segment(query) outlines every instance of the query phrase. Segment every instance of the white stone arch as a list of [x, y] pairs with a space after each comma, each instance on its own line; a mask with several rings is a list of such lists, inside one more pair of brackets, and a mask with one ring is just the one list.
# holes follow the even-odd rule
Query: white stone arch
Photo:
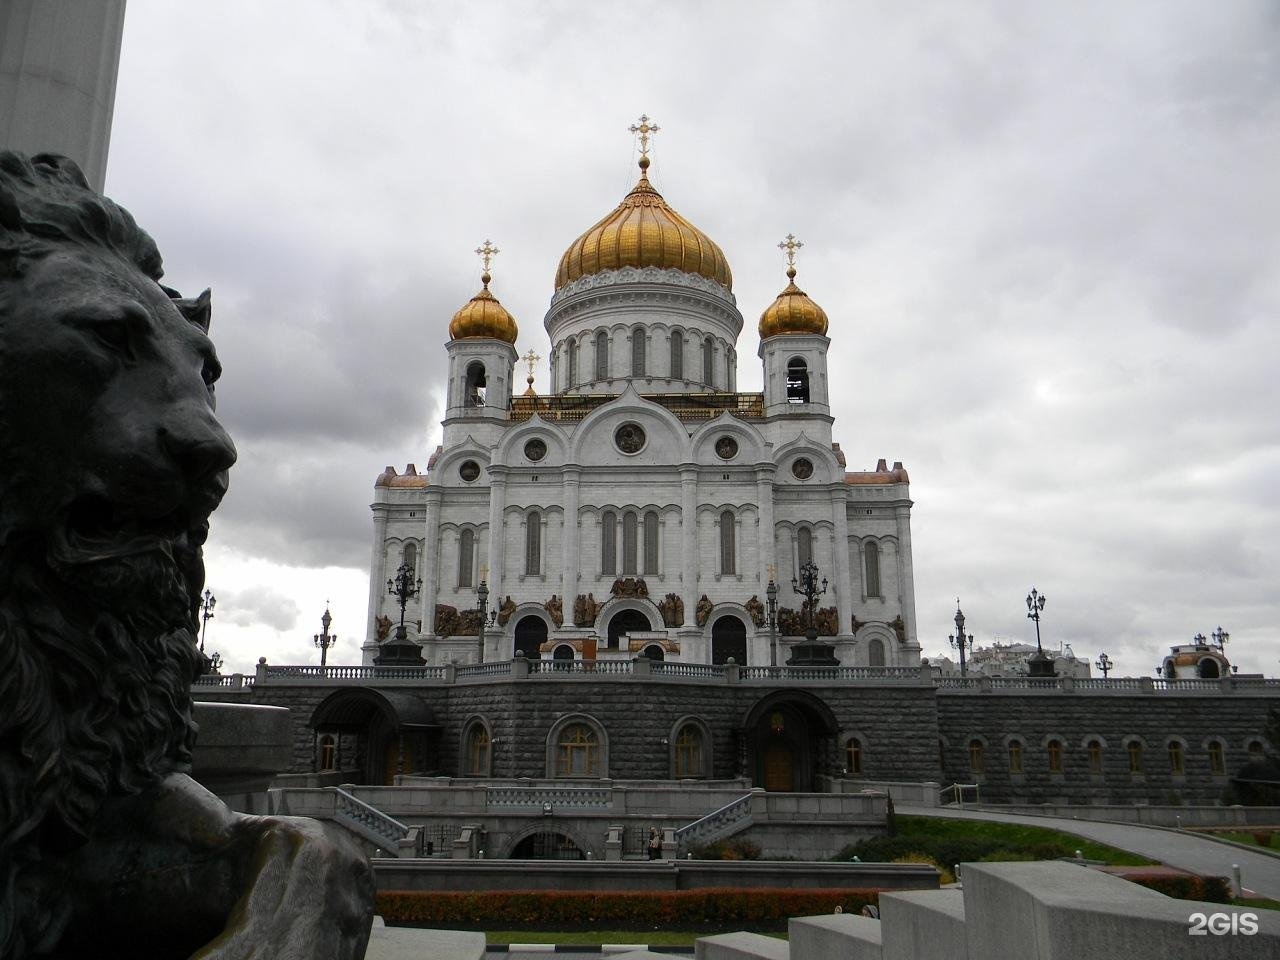
[[629, 610], [640, 612], [649, 622], [653, 631], [665, 631], [663, 617], [651, 594], [650, 598], [612, 596], [603, 603], [591, 628], [595, 630], [601, 635], [602, 649], [607, 649], [607, 627], [613, 617], [619, 613]]
[[609, 740], [607, 728], [598, 718], [591, 714], [583, 712], [575, 712], [560, 717], [551, 725], [546, 738], [546, 755], [545, 774], [547, 779], [580, 779], [571, 777], [562, 777], [557, 772], [558, 750], [561, 732], [571, 725], [584, 724], [595, 732], [600, 752], [597, 771], [591, 779], [601, 779], [609, 777]]
[[[777, 447], [774, 452], [774, 458], [778, 466], [777, 480], [778, 484], [820, 486], [844, 482], [844, 471], [829, 443], [825, 444], [808, 436], [803, 430], [799, 435]], [[808, 458], [813, 465], [813, 476], [803, 480], [796, 477], [792, 471], [792, 464], [800, 457]]]
[[[654, 460], [654, 454], [662, 463], [678, 463], [692, 461], [692, 449], [683, 424], [672, 412], [659, 404], [644, 399], [636, 392], [633, 383], [629, 382], [617, 398], [596, 408], [584, 417], [573, 434], [568, 454], [570, 462], [599, 464], [626, 467], [646, 466]], [[630, 421], [639, 422], [648, 435], [644, 450], [639, 456], [623, 454], [614, 447], [613, 433], [619, 425]]]
[[[870, 650], [872, 640], [878, 640], [883, 646], [886, 666], [897, 666], [900, 661], [896, 633], [886, 624], [878, 622], [861, 624], [854, 635], [856, 655], [859, 665], [870, 665]], [[845, 625], [841, 625], [842, 632]]]
[[[493, 452], [494, 462], [533, 471], [545, 468], [558, 467], [566, 462], [570, 441], [561, 425], [544, 421], [536, 412], [529, 420], [514, 427], [505, 432]], [[534, 437], [542, 438], [547, 444], [547, 453], [541, 461], [529, 461], [524, 454], [525, 443]]]
[[[745, 628], [745, 641], [747, 652], [747, 664], [740, 665], [768, 663], [770, 658], [769, 647], [769, 636], [766, 628], [757, 628], [750, 614], [744, 605], [735, 601], [720, 601], [715, 603], [702, 630], [709, 663], [713, 646], [713, 634], [716, 623], [727, 616], [733, 616], [742, 622]], [[696, 625], [696, 619], [689, 620], [687, 612], [686, 624]]]
[[[698, 463], [719, 468], [730, 468], [754, 467], [764, 461], [772, 462], [771, 446], [761, 431], [755, 426], [732, 416], [726, 411], [695, 430], [689, 440]], [[723, 460], [715, 451], [715, 444], [720, 437], [728, 434], [738, 442], [739, 450], [732, 460]]]
[[581, 829], [567, 825], [564, 821], [558, 819], [550, 821], [544, 819], [513, 833], [504, 846], [501, 859], [509, 859], [521, 843], [530, 836], [546, 833], [560, 834], [568, 837], [584, 854], [584, 860], [599, 856], [599, 851], [587, 841]]
[[[488, 486], [490, 481], [489, 468], [492, 463], [489, 449], [483, 446], [469, 434], [465, 440], [441, 453], [430, 471], [431, 485], [444, 487], [471, 488]], [[474, 481], [463, 481], [459, 474], [459, 467], [468, 460], [475, 461], [480, 468], [479, 476]]]

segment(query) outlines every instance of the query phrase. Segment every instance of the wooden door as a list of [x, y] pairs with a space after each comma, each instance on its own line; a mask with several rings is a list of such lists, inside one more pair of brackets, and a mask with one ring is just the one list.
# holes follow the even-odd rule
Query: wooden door
[[792, 753], [785, 743], [773, 743], [767, 747], [764, 757], [764, 786], [767, 791], [776, 792], [790, 792], [794, 790], [794, 777]]

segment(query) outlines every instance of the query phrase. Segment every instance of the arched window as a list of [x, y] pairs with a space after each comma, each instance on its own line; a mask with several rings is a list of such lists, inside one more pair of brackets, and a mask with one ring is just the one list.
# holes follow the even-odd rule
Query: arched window
[[529, 614], [521, 618], [516, 624], [513, 634], [513, 643], [512, 647], [513, 655], [519, 654], [531, 660], [541, 659], [541, 648], [548, 638], [548, 629], [546, 621], [536, 614]]
[[568, 341], [566, 349], [566, 367], [567, 371], [566, 384], [566, 389], [571, 389], [577, 385], [577, 354], [576, 341], [572, 339]]
[[1055, 739], [1049, 741], [1047, 745], [1049, 772], [1055, 774], [1061, 774], [1063, 770], [1063, 746], [1061, 741]]
[[677, 330], [672, 332], [671, 341], [670, 375], [672, 379], [683, 379], [684, 339], [683, 334]]
[[415, 543], [409, 542], [404, 545], [402, 556], [402, 562], [408, 569], [412, 576], [416, 571], [417, 547]]
[[560, 731], [556, 746], [556, 776], [561, 778], [582, 777], [600, 777], [600, 742], [596, 731], [584, 723], [569, 723]]
[[880, 555], [878, 545], [874, 542], [867, 542], [864, 546], [864, 557], [866, 593], [869, 598], [876, 598], [881, 597], [880, 564]]
[[804, 404], [809, 402], [809, 375], [805, 361], [797, 356], [788, 362], [786, 384], [786, 395], [788, 403]]
[[702, 351], [703, 382], [709, 386], [713, 386], [713, 373], [714, 345], [713, 340], [709, 335], [703, 340]]
[[556, 661], [570, 662], [575, 660], [575, 650], [570, 644], [560, 644], [553, 650], [552, 659]]
[[616, 574], [616, 515], [610, 511], [605, 511], [601, 517], [601, 574], [612, 575]]
[[1253, 738], [1247, 745], [1247, 752], [1249, 753], [1251, 760], [1261, 758], [1265, 752], [1262, 741]]
[[638, 326], [633, 328], [631, 336], [632, 365], [632, 377], [645, 377], [646, 369], [646, 351], [645, 330]]
[[868, 648], [868, 666], [881, 667], [885, 666], [885, 650], [883, 641], [878, 638], [873, 638], [869, 641]]
[[732, 575], [736, 573], [736, 560], [734, 514], [726, 509], [720, 516], [719, 524], [720, 554], [720, 571], [722, 575]]
[[1218, 741], [1211, 741], [1208, 746], [1211, 773], [1215, 775], [1221, 775], [1225, 773], [1225, 769], [1224, 752], [1222, 743]]
[[486, 402], [487, 382], [485, 368], [482, 362], [474, 361], [467, 366], [465, 377], [465, 395], [467, 405], [476, 406], [484, 406]]
[[1094, 776], [1101, 776], [1103, 772], [1103, 749], [1101, 741], [1097, 739], [1092, 739], [1087, 743], [1087, 748], [1089, 760], [1090, 774]]
[[699, 778], [704, 776], [703, 754], [704, 748], [702, 732], [695, 723], [686, 723], [681, 727], [674, 744], [674, 777], [679, 778]]
[[813, 561], [812, 538], [812, 532], [806, 527], [802, 527], [797, 530], [796, 543], [797, 561], [798, 569], [802, 569], [805, 565]]
[[465, 776], [489, 776], [491, 772], [491, 759], [492, 745], [489, 732], [483, 723], [475, 721], [468, 728], [465, 740]]
[[607, 379], [609, 375], [609, 361], [608, 334], [602, 330], [595, 335], [595, 379], [600, 380]]
[[1141, 774], [1143, 770], [1142, 743], [1135, 740], [1129, 742], [1127, 746], [1127, 750], [1129, 762], [1129, 772], [1132, 774]]
[[1220, 677], [1220, 670], [1217, 661], [1211, 657], [1205, 657], [1200, 660], [1197, 665], [1197, 677], [1203, 679], [1216, 679]]
[[1011, 774], [1019, 774], [1023, 773], [1023, 746], [1021, 742], [1017, 740], [1013, 740], [1009, 742], [1008, 749], [1009, 769]]
[[334, 770], [336, 766], [336, 741], [334, 736], [330, 735], [325, 735], [320, 742], [320, 753], [319, 770], [326, 771]]
[[1171, 775], [1181, 776], [1185, 773], [1184, 766], [1184, 752], [1182, 744], [1177, 741], [1170, 741], [1168, 745]]
[[634, 575], [637, 571], [638, 518], [634, 511], [629, 511], [623, 515], [623, 552], [622, 571], [623, 575]]
[[526, 520], [526, 546], [525, 575], [540, 575], [541, 529], [541, 515], [535, 511], [529, 513]]
[[470, 529], [464, 529], [461, 533], [459, 539], [458, 566], [458, 587], [473, 587], [474, 552], [475, 540], [474, 531]]
[[647, 511], [644, 517], [643, 570], [644, 575], [655, 575], [659, 572], [658, 567], [659, 517], [656, 511]]
[[845, 743], [845, 765], [847, 773], [853, 775], [861, 774], [863, 767], [863, 749], [861, 741], [856, 737], [851, 737]]
[[974, 739], [969, 742], [968, 748], [970, 771], [973, 773], [982, 773], [984, 769], [984, 747], [982, 742], [978, 739]]

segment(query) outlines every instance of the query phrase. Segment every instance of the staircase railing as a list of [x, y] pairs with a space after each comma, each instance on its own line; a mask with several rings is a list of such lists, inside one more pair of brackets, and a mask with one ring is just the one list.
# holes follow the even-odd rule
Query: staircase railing
[[395, 857], [421, 856], [422, 832], [417, 828], [409, 827], [339, 787], [330, 787], [335, 797], [334, 810], [334, 820]]
[[675, 839], [682, 848], [698, 840], [723, 835], [729, 827], [744, 827], [750, 824], [752, 794], [748, 794], [734, 800], [675, 831]]
[[[966, 784], [954, 783], [939, 790], [939, 802], [944, 805], [953, 801], [958, 807], [963, 808], [965, 801], [965, 791], [972, 791], [973, 797], [972, 801], [973, 805], [980, 805], [980, 783]], [[953, 795], [948, 799], [949, 791]]]

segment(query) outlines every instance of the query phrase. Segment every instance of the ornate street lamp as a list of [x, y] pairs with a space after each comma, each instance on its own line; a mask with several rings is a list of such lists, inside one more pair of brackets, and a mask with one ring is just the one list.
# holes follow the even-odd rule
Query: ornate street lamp
[[209, 659], [209, 666], [208, 673], [215, 675], [220, 674], [220, 669], [223, 663], [220, 653], [214, 651]]
[[966, 646], [971, 652], [974, 639], [972, 634], [965, 635], [965, 618], [959, 606], [959, 601], [957, 597], [957, 609], [954, 619], [957, 633], [948, 637], [951, 648], [957, 649], [959, 654], [960, 672], [962, 677], [967, 676], [966, 657]]
[[336, 635], [330, 635], [329, 629], [333, 619], [327, 606], [321, 620], [323, 632], [313, 636], [315, 646], [321, 650], [321, 668], [325, 669], [327, 662], [327, 650], [336, 643], [337, 639]]
[[777, 602], [778, 588], [774, 578], [777, 569], [771, 563], [768, 567], [769, 580], [766, 589], [766, 610], [767, 624], [770, 634], [770, 644], [771, 666], [777, 667]]
[[206, 589], [200, 602], [201, 616], [202, 623], [200, 645], [200, 652], [203, 656], [205, 645], [205, 637], [207, 629], [207, 622], [215, 617], [213, 611], [216, 605], [216, 598], [209, 589]]
[[816, 610], [818, 598], [827, 592], [828, 582], [826, 578], [818, 579], [819, 567], [810, 560], [800, 567], [800, 577], [792, 579], [793, 592], [804, 597], [803, 609], [807, 611], [807, 626], [804, 643], [794, 645], [787, 665], [802, 665], [806, 666], [821, 665], [834, 666], [838, 664], [832, 644], [817, 644]]
[[1028, 612], [1026, 616], [1034, 621], [1036, 629], [1037, 651], [1028, 660], [1028, 672], [1030, 677], [1047, 678], [1055, 677], [1054, 663], [1044, 652], [1041, 644], [1040, 627], [1041, 612], [1047, 599], [1033, 587], [1026, 599]]
[[1108, 656], [1106, 652], [1102, 652], [1095, 664], [1096, 668], [1103, 674], [1104, 679], [1107, 679], [1110, 671], [1114, 668], [1115, 664]]
[[413, 566], [403, 562], [398, 568], [396, 576], [387, 580], [387, 593], [396, 599], [400, 609], [400, 619], [393, 640], [384, 643], [374, 661], [375, 665], [384, 666], [419, 666], [424, 663], [419, 645], [408, 640], [405, 622], [405, 613], [408, 602], [420, 592], [422, 584], [421, 578], [415, 578]]
[[1230, 634], [1219, 625], [1211, 634], [1211, 638], [1220, 651], [1224, 651], [1225, 643], [1229, 641]]

